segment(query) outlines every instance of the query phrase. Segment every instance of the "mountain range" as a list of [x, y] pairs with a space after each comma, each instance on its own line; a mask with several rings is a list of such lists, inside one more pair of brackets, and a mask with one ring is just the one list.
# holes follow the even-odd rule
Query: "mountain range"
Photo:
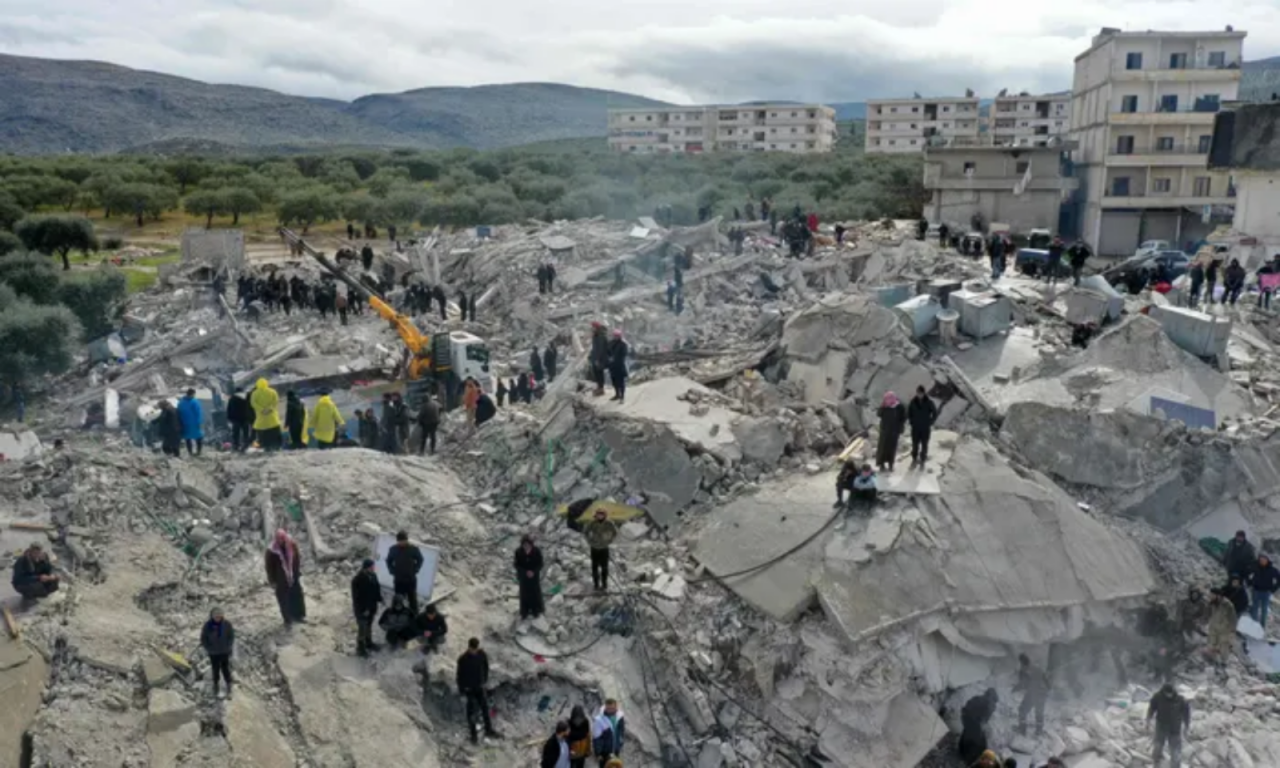
[[[191, 152], [298, 151], [331, 147], [496, 148], [551, 140], [605, 135], [607, 109], [665, 106], [664, 102], [621, 92], [550, 83], [527, 83], [457, 87], [432, 87], [391, 94], [373, 94], [350, 101], [293, 96], [261, 88], [213, 84], [101, 62], [44, 59], [0, 54], [0, 151], [19, 154], [143, 152]], [[1245, 63], [1242, 92], [1259, 93], [1280, 85], [1280, 57]], [[865, 120], [866, 102], [832, 102], [839, 120]]]

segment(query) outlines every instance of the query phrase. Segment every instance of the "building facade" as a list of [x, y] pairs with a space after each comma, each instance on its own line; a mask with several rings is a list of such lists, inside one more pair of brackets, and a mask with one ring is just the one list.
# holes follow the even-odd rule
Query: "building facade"
[[1057, 140], [1065, 139], [1070, 129], [1071, 93], [1039, 95], [997, 96], [990, 106], [987, 121], [987, 135], [993, 144], [1007, 146], [1032, 146], [1045, 147]]
[[1275, 139], [1280, 133], [1280, 102], [1267, 103], [1234, 105], [1217, 115], [1208, 164], [1209, 169], [1231, 173], [1235, 182], [1236, 194], [1232, 227], [1238, 237], [1248, 239], [1255, 247], [1251, 267], [1280, 254], [1280, 142]]
[[921, 153], [928, 144], [976, 144], [981, 131], [979, 99], [975, 97], [958, 98], [873, 100], [867, 102], [865, 149], [867, 153]]
[[1064, 153], [1070, 147], [1015, 147], [984, 145], [980, 146], [931, 146], [924, 150], [924, 187], [931, 197], [925, 208], [925, 218], [936, 224], [946, 223], [953, 231], [968, 232], [975, 214], [981, 216], [985, 225], [996, 223], [1007, 224], [1013, 232], [1025, 234], [1032, 229], [1042, 228], [1057, 232], [1063, 200], [1077, 188], [1078, 180], [1063, 175]]
[[1070, 117], [1070, 137], [1079, 147], [1074, 154], [1075, 174], [1082, 182], [1075, 204], [1082, 237], [1102, 256], [1131, 255], [1141, 241], [1159, 239], [1181, 244], [1202, 239], [1230, 210], [1234, 194], [1228, 173], [1206, 169], [1215, 116], [1222, 102], [1237, 98], [1245, 33], [1228, 30], [1220, 32], [1125, 32], [1107, 28], [1094, 38], [1091, 47], [1076, 58]]
[[608, 145], [615, 151], [638, 154], [771, 151], [799, 153], [824, 153], [833, 150], [837, 135], [835, 111], [824, 105], [774, 104], [677, 107], [641, 109], [610, 109], [608, 115]]

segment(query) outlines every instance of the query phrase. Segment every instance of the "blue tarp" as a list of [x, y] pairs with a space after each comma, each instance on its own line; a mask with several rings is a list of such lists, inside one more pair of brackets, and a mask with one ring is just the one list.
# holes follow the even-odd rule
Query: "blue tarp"
[[1216, 415], [1214, 411], [1153, 396], [1150, 400], [1150, 407], [1153, 414], [1157, 410], [1162, 411], [1168, 420], [1181, 421], [1190, 428], [1199, 428], [1216, 429]]

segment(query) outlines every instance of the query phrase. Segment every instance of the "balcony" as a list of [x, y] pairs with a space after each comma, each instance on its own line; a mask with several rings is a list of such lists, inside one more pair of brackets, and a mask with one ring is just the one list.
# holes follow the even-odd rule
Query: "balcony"
[[1138, 145], [1131, 148], [1113, 146], [1108, 149], [1106, 165], [1110, 167], [1143, 167], [1147, 166], [1204, 167], [1206, 163], [1207, 153], [1199, 152], [1199, 144], [1175, 144], [1163, 146]]
[[1150, 126], [1155, 125], [1197, 125], [1212, 126], [1218, 111], [1216, 106], [1211, 110], [1200, 105], [1173, 110], [1161, 109], [1153, 111], [1139, 111], [1135, 112], [1113, 111], [1109, 114], [1109, 124], [1116, 125]]
[[1189, 60], [1184, 68], [1169, 68], [1167, 57], [1159, 67], [1136, 69], [1125, 69], [1123, 60], [1112, 73], [1112, 81], [1131, 82], [1139, 81], [1154, 82], [1222, 82], [1241, 79], [1240, 58], [1228, 59], [1227, 63], [1220, 65], [1198, 64]]

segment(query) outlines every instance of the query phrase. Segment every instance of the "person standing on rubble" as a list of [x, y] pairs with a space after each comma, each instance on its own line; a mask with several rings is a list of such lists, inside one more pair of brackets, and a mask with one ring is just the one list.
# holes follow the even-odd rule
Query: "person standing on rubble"
[[396, 423], [396, 415], [392, 399], [392, 393], [388, 392], [383, 394], [382, 403], [382, 410], [379, 425], [379, 434], [381, 450], [387, 454], [397, 454], [396, 439], [397, 432]]
[[402, 530], [396, 534], [396, 542], [389, 550], [385, 559], [387, 569], [393, 579], [394, 595], [405, 597], [414, 616], [418, 613], [417, 594], [417, 583], [418, 575], [424, 563], [424, 558], [420, 549], [410, 542], [407, 532]]
[[589, 362], [595, 387], [593, 394], [598, 397], [604, 394], [604, 373], [609, 361], [608, 350], [608, 341], [604, 325], [597, 321], [593, 321]]
[[625, 743], [626, 727], [625, 715], [615, 699], [608, 698], [593, 719], [593, 749], [601, 767], [607, 766], [610, 761], [619, 757]]
[[1201, 291], [1205, 277], [1204, 265], [1198, 261], [1193, 261], [1187, 273], [1190, 281], [1190, 286], [1188, 298], [1190, 306], [1194, 308], [1199, 305]]
[[575, 705], [572, 709], [569, 719], [567, 740], [569, 744], [569, 768], [585, 768], [586, 760], [592, 753], [592, 725], [583, 705]]
[[300, 579], [301, 561], [300, 552], [295, 540], [283, 529], [278, 529], [265, 555], [265, 567], [269, 584], [273, 587], [280, 612], [286, 628], [291, 628], [295, 622], [304, 622], [306, 617], [305, 598]]
[[285, 425], [289, 433], [290, 441], [288, 448], [294, 450], [306, 448], [305, 434], [307, 425], [306, 408], [294, 390], [287, 390], [286, 395], [286, 408]]
[[608, 347], [608, 364], [612, 387], [615, 391], [615, 396], [611, 399], [621, 403], [625, 402], [626, 381], [628, 376], [627, 365], [627, 359], [629, 352], [629, 346], [625, 340], [621, 329], [614, 329], [613, 338]]
[[1272, 563], [1267, 555], [1263, 554], [1258, 557], [1257, 565], [1248, 578], [1252, 594], [1252, 599], [1249, 610], [1249, 615], [1265, 630], [1269, 613], [1269, 607], [1272, 597], [1276, 590], [1280, 588], [1280, 571]]
[[178, 403], [177, 410], [181, 424], [183, 438], [189, 456], [199, 455], [202, 451], [203, 441], [203, 410], [194, 389], [188, 389]]
[[1223, 556], [1223, 561], [1226, 568], [1227, 575], [1237, 574], [1246, 579], [1251, 574], [1257, 563], [1257, 554], [1254, 547], [1248, 540], [1245, 530], [1238, 530], [1233, 538], [1228, 544]]
[[1222, 259], [1220, 253], [1215, 252], [1210, 259], [1210, 261], [1205, 270], [1206, 292], [1206, 303], [1211, 306], [1215, 303], [1215, 288], [1222, 270]]
[[1157, 768], [1162, 765], [1164, 748], [1167, 744], [1170, 751], [1171, 765], [1175, 768], [1179, 768], [1181, 760], [1182, 742], [1185, 735], [1189, 734], [1191, 711], [1189, 702], [1179, 694], [1172, 683], [1165, 683], [1149, 702], [1146, 723], [1148, 730], [1155, 722], [1154, 745], [1151, 764]]
[[359, 418], [359, 438], [361, 447], [373, 450], [380, 450], [379, 431], [379, 424], [373, 409], [369, 408], [362, 412], [358, 412]]
[[1049, 682], [1046, 673], [1032, 665], [1030, 659], [1024, 654], [1019, 654], [1020, 669], [1014, 691], [1024, 693], [1018, 712], [1019, 721], [1015, 732], [1025, 736], [1027, 715], [1034, 709], [1036, 717], [1036, 738], [1044, 734], [1044, 712], [1049, 692]]
[[1056, 284], [1061, 265], [1061, 261], [1065, 246], [1063, 239], [1059, 236], [1055, 236], [1052, 241], [1048, 249], [1045, 271], [1045, 277], [1050, 285]]
[[477, 322], [477, 312], [478, 294], [474, 291], [469, 298], [469, 304], [468, 315], [470, 322]]
[[1218, 664], [1224, 664], [1231, 655], [1235, 645], [1236, 631], [1239, 615], [1236, 608], [1229, 598], [1223, 596], [1221, 587], [1210, 590], [1214, 595], [1210, 602], [1209, 617], [1207, 629], [1209, 654], [1214, 657]]
[[568, 738], [569, 732], [569, 724], [562, 720], [556, 723], [553, 735], [544, 743], [540, 760], [540, 768], [572, 768]]
[[37, 600], [49, 596], [58, 590], [60, 582], [58, 576], [54, 573], [52, 565], [40, 544], [33, 542], [19, 558], [14, 561], [11, 582], [12, 587], [27, 601]]
[[179, 458], [181, 449], [182, 433], [181, 417], [171, 402], [166, 399], [159, 402], [160, 413], [157, 421], [162, 450], [164, 454], [173, 458]]
[[219, 698], [219, 677], [226, 682], [226, 700], [232, 700], [232, 686], [231, 659], [234, 649], [235, 633], [231, 622], [225, 619], [223, 612], [220, 608], [213, 608], [209, 619], [203, 626], [200, 638], [200, 643], [210, 662], [212, 681], [212, 691], [214, 698]]
[[1246, 272], [1237, 259], [1232, 259], [1224, 271], [1224, 296], [1223, 303], [1235, 306], [1244, 288]]
[[1005, 246], [1004, 241], [1001, 235], [997, 233], [992, 235], [988, 250], [988, 254], [991, 266], [991, 279], [994, 281], [999, 279], [1005, 268]]
[[929, 226], [929, 222], [925, 218], [921, 218], [916, 224], [916, 239], [923, 242], [926, 238]]
[[947, 224], [944, 222], [939, 225], [938, 231], [939, 243], [940, 247], [945, 249], [948, 245], [949, 239], [950, 229]]
[[519, 586], [519, 598], [520, 618], [525, 619], [531, 616], [537, 618], [544, 612], [543, 599], [540, 578], [543, 565], [543, 556], [541, 551], [534, 543], [531, 535], [524, 534], [514, 556], [514, 564]]
[[496, 416], [497, 409], [488, 393], [480, 391], [476, 401], [475, 416], [475, 427], [479, 427]]
[[535, 344], [530, 354], [529, 361], [530, 369], [533, 373], [536, 380], [543, 380], [545, 372], [540, 354], [538, 349]]
[[[497, 397], [497, 403], [498, 407], [504, 407], [506, 404], [506, 399], [509, 393], [509, 391], [505, 379], [500, 376], [497, 379], [498, 383], [496, 391]], [[514, 395], [512, 395], [512, 402], [514, 402]]]
[[424, 401], [417, 415], [417, 419], [421, 434], [420, 441], [417, 451], [418, 455], [423, 455], [429, 446], [431, 455], [435, 454], [437, 443], [437, 434], [440, 422], [441, 410], [439, 405], [434, 396], [429, 394]]
[[458, 659], [456, 670], [456, 681], [459, 692], [465, 699], [467, 719], [471, 743], [478, 743], [477, 718], [483, 722], [485, 735], [492, 738], [500, 738], [500, 734], [495, 731], [491, 722], [486, 690], [489, 677], [489, 665], [486, 652], [481, 649], [479, 639], [473, 637], [468, 640], [468, 648]]
[[602, 592], [607, 591], [610, 555], [610, 547], [618, 533], [618, 525], [609, 519], [607, 511], [599, 507], [595, 512], [592, 520], [587, 523], [583, 532], [589, 546], [592, 578], [595, 591]]
[[251, 441], [252, 419], [252, 411], [248, 402], [243, 395], [242, 387], [235, 387], [232, 395], [229, 399], [226, 410], [226, 417], [231, 429], [233, 450], [242, 453], [247, 449]]
[[1080, 283], [1082, 271], [1089, 258], [1093, 257], [1089, 245], [1082, 240], [1076, 240], [1067, 251], [1072, 273], [1073, 286], [1079, 287]]
[[539, 294], [544, 296], [547, 292], [547, 266], [544, 264], [540, 264], [536, 269], [535, 273], [538, 283]]
[[965, 764], [969, 765], [982, 757], [983, 753], [987, 751], [987, 737], [985, 729], [995, 711], [998, 701], [998, 695], [994, 688], [989, 688], [982, 694], [971, 698], [966, 702], [961, 711], [962, 732], [958, 744], [959, 755]]
[[274, 451], [281, 448], [282, 442], [281, 423], [278, 412], [278, 393], [268, 385], [266, 378], [259, 378], [256, 383], [254, 391], [250, 395], [249, 401], [255, 416], [253, 425], [259, 445], [264, 451]]
[[311, 421], [313, 433], [319, 450], [331, 449], [337, 445], [338, 429], [345, 426], [345, 421], [336, 405], [332, 400], [328, 390], [324, 390], [314, 408]]
[[748, 196], [744, 208], [745, 220], [748, 222], [752, 222], [756, 221], [754, 202]]
[[468, 304], [467, 294], [459, 288], [457, 300], [460, 310], [461, 315], [460, 318], [462, 322], [467, 322]]
[[906, 408], [891, 390], [885, 394], [878, 412], [879, 421], [879, 433], [876, 457], [876, 462], [878, 470], [892, 472], [901, 435], [907, 420]]
[[1227, 585], [1218, 589], [1217, 593], [1233, 605], [1237, 618], [1248, 612], [1250, 602], [1247, 588], [1243, 585], [1245, 577], [1233, 572], [1230, 577]]
[[351, 589], [353, 612], [357, 625], [357, 656], [366, 657], [369, 652], [378, 650], [379, 646], [373, 642], [372, 628], [379, 606], [383, 601], [382, 590], [376, 574], [374, 560], [366, 558], [351, 583]]
[[915, 393], [907, 409], [907, 417], [911, 427], [912, 455], [911, 469], [924, 468], [927, 459], [928, 449], [932, 427], [938, 416], [938, 410], [936, 405], [927, 395], [924, 386], [918, 386]]
[[552, 340], [545, 346], [543, 354], [543, 365], [546, 375], [546, 381], [549, 383], [555, 379], [558, 371], [558, 352]]

